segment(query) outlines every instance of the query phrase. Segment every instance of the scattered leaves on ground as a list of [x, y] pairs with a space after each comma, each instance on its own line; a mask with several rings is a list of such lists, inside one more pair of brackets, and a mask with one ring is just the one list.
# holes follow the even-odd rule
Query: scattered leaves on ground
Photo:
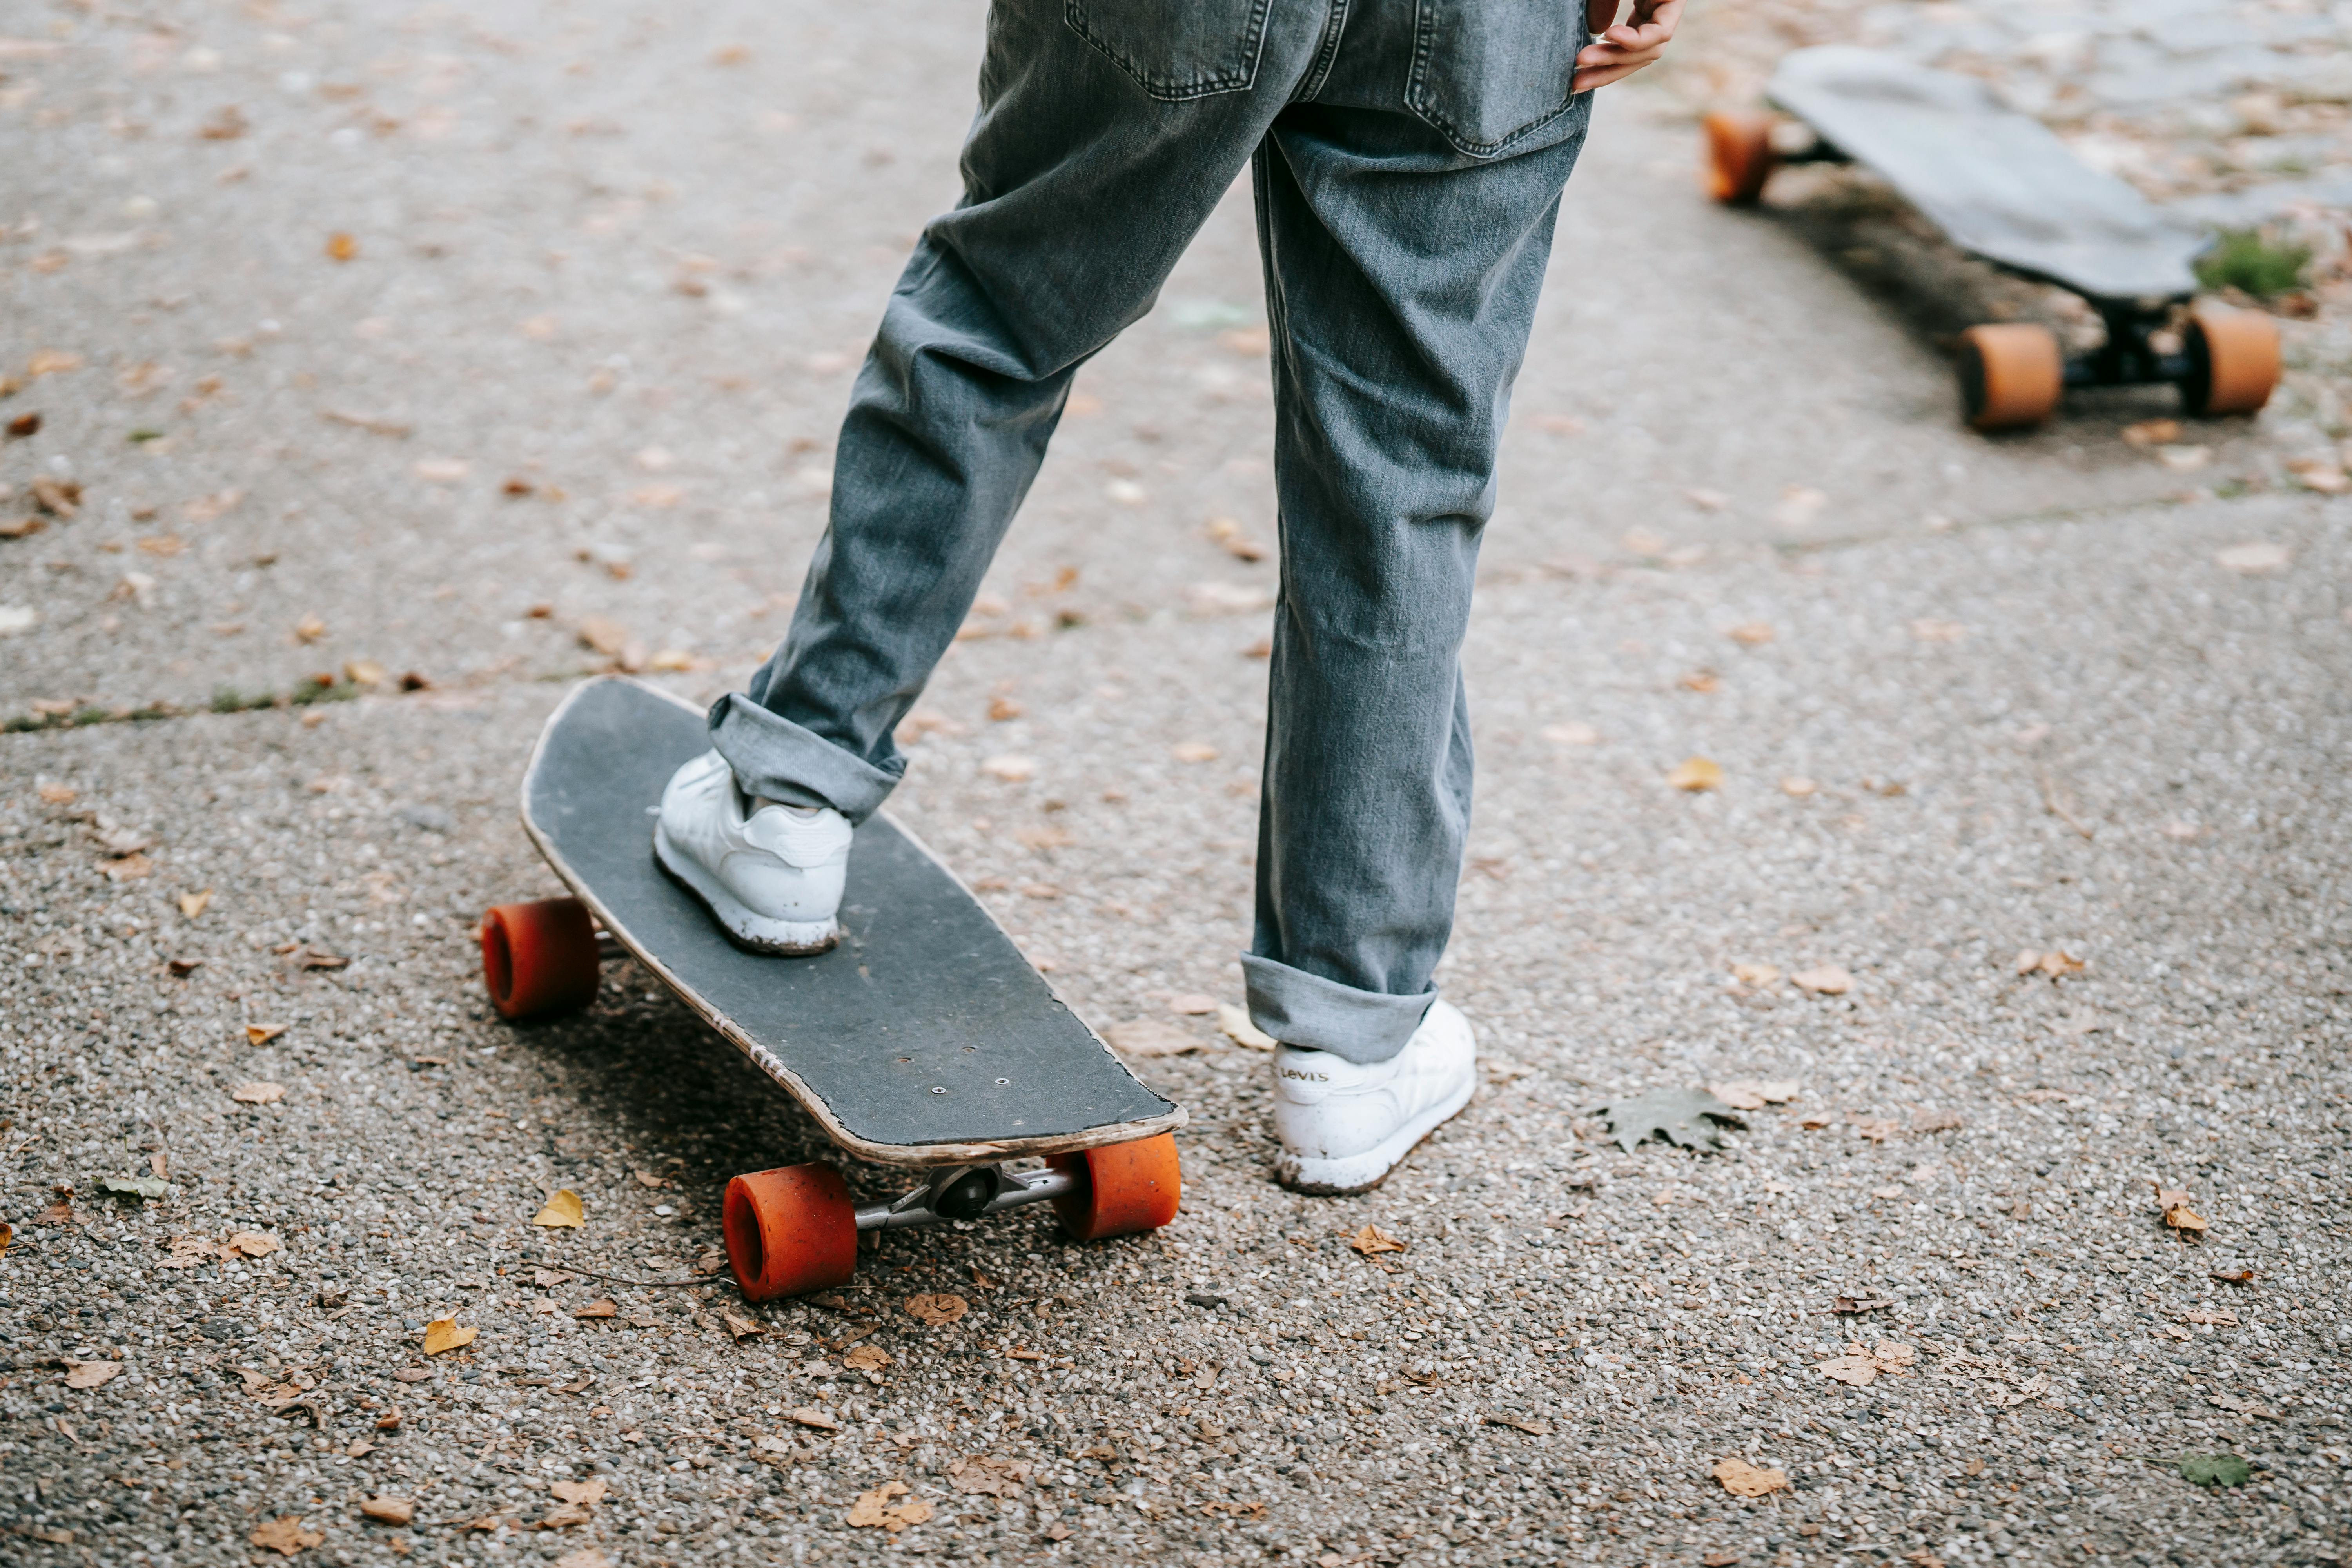
[[575, 1319], [609, 1319], [617, 1316], [618, 1310], [616, 1304], [609, 1299], [597, 1299], [576, 1310], [572, 1315]]
[[277, 1237], [268, 1234], [250, 1231], [236, 1231], [230, 1234], [221, 1246], [221, 1256], [226, 1258], [233, 1254], [239, 1254], [250, 1258], [259, 1258], [279, 1250], [282, 1245]]
[[549, 1194], [543, 1205], [533, 1217], [531, 1223], [536, 1226], [580, 1228], [584, 1225], [584, 1207], [580, 1196], [574, 1190], [564, 1188]]
[[92, 1389], [100, 1386], [120, 1373], [123, 1368], [121, 1363], [107, 1361], [67, 1362], [66, 1385], [77, 1389]]
[[1139, 1018], [1108, 1026], [1103, 1031], [1107, 1042], [1121, 1055], [1137, 1058], [1163, 1058], [1202, 1049], [1204, 1042], [1191, 1031], [1160, 1019]]
[[244, 1031], [248, 1045], [257, 1047], [283, 1035], [286, 1031], [285, 1026], [272, 1026], [248, 1025]]
[[453, 1318], [440, 1318], [428, 1322], [424, 1340], [424, 1354], [433, 1355], [460, 1349], [472, 1343], [478, 1331], [475, 1326], [459, 1327]]
[[1368, 1224], [1346, 1237], [1346, 1245], [1362, 1256], [1408, 1251], [1409, 1244], [1375, 1226]]
[[1695, 755], [1685, 760], [1667, 773], [1666, 782], [1675, 789], [1690, 793], [1699, 793], [1716, 790], [1722, 784], [1725, 775], [1720, 764], [1704, 756]]
[[1244, 1007], [1231, 1003], [1219, 1003], [1214, 1006], [1220, 1030], [1235, 1044], [1252, 1050], [1273, 1051], [1279, 1043], [1255, 1026]]
[[1796, 1080], [1771, 1080], [1740, 1079], [1707, 1086], [1707, 1091], [1731, 1109], [1745, 1111], [1759, 1110], [1769, 1104], [1786, 1103], [1798, 1096], [1802, 1086]]
[[2159, 1211], [2167, 1226], [2194, 1237], [2200, 1236], [2208, 1230], [2208, 1222], [2189, 1206], [2193, 1195], [2187, 1192], [2168, 1189], [2161, 1182], [2151, 1181]]
[[1880, 1373], [1897, 1374], [1909, 1371], [1916, 1357], [1916, 1348], [1899, 1342], [1885, 1341], [1870, 1349], [1859, 1344], [1850, 1345], [1843, 1355], [1816, 1363], [1814, 1370], [1836, 1380], [1855, 1386], [1868, 1386]]
[[929, 1503], [916, 1498], [900, 1504], [892, 1500], [908, 1495], [909, 1489], [904, 1482], [894, 1480], [859, 1495], [846, 1515], [846, 1522], [853, 1527], [865, 1528], [879, 1527], [893, 1533], [908, 1526], [929, 1521], [934, 1512]]
[[1853, 976], [1843, 968], [1833, 965], [1824, 965], [1794, 973], [1790, 981], [1801, 989], [1813, 994], [1832, 996], [1845, 994], [1854, 987]]
[[754, 1319], [730, 1310], [722, 1309], [719, 1314], [721, 1324], [733, 1341], [740, 1342], [747, 1337], [764, 1334], [767, 1331], [764, 1326]]
[[209, 906], [215, 896], [215, 889], [208, 889], [198, 892], [184, 893], [178, 896], [177, 904], [184, 919], [193, 921], [202, 916]]
[[821, 1409], [804, 1406], [787, 1412], [787, 1418], [800, 1426], [816, 1430], [834, 1432], [840, 1430], [840, 1422], [830, 1414]]
[[1013, 1497], [1020, 1491], [1034, 1467], [1031, 1462], [982, 1455], [960, 1458], [950, 1462], [948, 1470], [950, 1487], [958, 1492], [992, 1495], [1001, 1499]]
[[1550, 1425], [1542, 1421], [1497, 1412], [1489, 1414], [1484, 1418], [1486, 1425], [1511, 1428], [1531, 1436], [1543, 1436], [1550, 1435], [1552, 1428]]
[[2014, 972], [2020, 976], [2038, 973], [2055, 980], [2065, 976], [2083, 973], [2086, 967], [2085, 962], [2062, 950], [2041, 951], [2021, 950], [2013, 963]]
[[908, 1297], [903, 1307], [908, 1314], [930, 1326], [942, 1326], [954, 1323], [964, 1316], [970, 1308], [968, 1302], [960, 1296], [943, 1293], [923, 1293]]
[[285, 1093], [284, 1086], [276, 1082], [256, 1081], [237, 1086], [231, 1090], [231, 1100], [240, 1103], [257, 1105], [274, 1103], [282, 1100]]
[[276, 1551], [289, 1558], [303, 1550], [320, 1545], [325, 1537], [320, 1532], [305, 1529], [299, 1516], [285, 1515], [265, 1522], [250, 1532], [249, 1541], [257, 1548]]
[[1709, 1472], [1731, 1495], [1745, 1498], [1761, 1497], [1789, 1486], [1788, 1474], [1780, 1468], [1761, 1468], [1744, 1459], [1734, 1457], [1719, 1460]]
[[2177, 1469], [2184, 1480], [2200, 1486], [2232, 1487], [2245, 1484], [2252, 1477], [2251, 1466], [2244, 1458], [2233, 1454], [2183, 1454], [2178, 1461]]
[[1631, 1154], [1639, 1143], [1653, 1137], [1685, 1148], [1721, 1149], [1724, 1145], [1714, 1123], [1744, 1128], [1734, 1109], [1704, 1089], [1654, 1089], [1639, 1096], [1596, 1107], [1593, 1113], [1603, 1118], [1608, 1132], [1623, 1151]]
[[412, 1523], [415, 1512], [415, 1500], [401, 1497], [382, 1496], [364, 1500], [360, 1504], [361, 1514], [368, 1520], [393, 1526], [406, 1526]]

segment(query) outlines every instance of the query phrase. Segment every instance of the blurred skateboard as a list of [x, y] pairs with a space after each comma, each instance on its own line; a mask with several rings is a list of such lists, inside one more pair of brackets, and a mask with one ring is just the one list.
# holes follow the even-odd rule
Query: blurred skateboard
[[[1072, 1012], [961, 882], [906, 830], [878, 813], [856, 831], [838, 946], [816, 957], [763, 957], [734, 946], [698, 903], [661, 871], [652, 851], [653, 814], [670, 774], [709, 745], [703, 710], [635, 680], [608, 676], [576, 686], [546, 723], [525, 773], [520, 806], [525, 831], [575, 897], [492, 908], [481, 922], [484, 974], [494, 1005], [510, 1021], [580, 1009], [594, 1001], [606, 943], [629, 954], [801, 1104], [840, 1147], [861, 1159], [925, 1168], [928, 1180], [896, 1202], [856, 1207], [832, 1165], [808, 1164], [735, 1176], [727, 1188], [721, 1223], [730, 1260], [743, 1292], [755, 1301], [845, 1283], [854, 1268], [858, 1232], [982, 1215], [1049, 1200], [1072, 1235], [1086, 1240], [1159, 1227], [1175, 1215], [1181, 1178], [1173, 1134], [1185, 1112], [1146, 1088]], [[1046, 1155], [1045, 1168], [1013, 1172], [1008, 1161]]]
[[1962, 334], [1958, 367], [1964, 409], [1970, 425], [1986, 431], [2032, 426], [2049, 417], [2067, 387], [2168, 383], [2179, 386], [2186, 412], [2199, 416], [2252, 413], [2264, 405], [2279, 376], [2276, 327], [2263, 313], [2199, 305], [2179, 324], [2177, 352], [2154, 342], [2190, 301], [2198, 287], [2191, 263], [2209, 243], [2201, 234], [2180, 226], [2122, 181], [2091, 168], [2041, 122], [1999, 105], [1983, 82], [1865, 48], [1824, 46], [1785, 56], [1768, 87], [1768, 100], [1811, 130], [1811, 145], [1782, 151], [1771, 116], [1717, 113], [1705, 118], [1711, 195], [1728, 205], [1755, 204], [1775, 166], [1789, 162], [1858, 162], [1880, 175], [1963, 251], [2022, 277], [2064, 288], [2090, 302], [2105, 324], [2105, 342], [2089, 353], [2067, 356], [2052, 330], [2032, 322], [1978, 325]]

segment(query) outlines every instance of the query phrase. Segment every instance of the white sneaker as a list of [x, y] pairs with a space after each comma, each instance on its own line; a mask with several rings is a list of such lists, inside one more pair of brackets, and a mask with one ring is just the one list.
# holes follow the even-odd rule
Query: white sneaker
[[1416, 1031], [1398, 1056], [1372, 1065], [1356, 1064], [1328, 1052], [1284, 1047], [1275, 1054], [1276, 1126], [1281, 1147], [1276, 1172], [1283, 1184], [1310, 1194], [1358, 1193], [1378, 1184], [1423, 1138], [1466, 1106], [1476, 1085], [1474, 1031], [1458, 1009], [1442, 998], [1433, 1002]]
[[838, 939], [837, 911], [842, 899], [853, 827], [840, 813], [826, 807], [805, 808], [752, 800], [743, 794], [726, 761], [714, 749], [680, 767], [665, 788], [655, 831], [655, 854], [661, 866], [704, 903], [732, 940], [754, 952], [806, 956], [831, 949]]

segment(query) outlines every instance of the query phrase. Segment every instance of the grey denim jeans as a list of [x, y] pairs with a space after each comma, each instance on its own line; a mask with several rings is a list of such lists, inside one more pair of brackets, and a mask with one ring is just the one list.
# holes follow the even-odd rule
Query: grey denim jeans
[[1459, 659], [1500, 434], [1547, 264], [1559, 198], [1585, 134], [1591, 97], [1569, 91], [1584, 7], [1570, 0], [993, 0], [961, 205], [928, 226], [887, 306], [837, 442], [830, 518], [783, 645], [749, 685], [711, 708], [712, 739], [749, 792], [866, 817], [904, 773], [892, 735], [951, 641], [1042, 459], [1077, 367], [1141, 315], [1244, 161], [1251, 159], [1273, 338], [1280, 545], [1252, 950], [1243, 957], [1251, 1016], [1276, 1039], [1372, 1063], [1402, 1048], [1434, 994], [1431, 975], [1449, 936], [1470, 810], [1473, 754]]

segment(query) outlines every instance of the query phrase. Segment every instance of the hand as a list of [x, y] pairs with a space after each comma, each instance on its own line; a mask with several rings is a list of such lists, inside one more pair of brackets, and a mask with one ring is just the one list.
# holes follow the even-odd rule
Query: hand
[[1674, 36], [1683, 6], [1683, 0], [1633, 0], [1626, 22], [1609, 26], [1618, 9], [1618, 0], [1585, 0], [1588, 28], [1602, 29], [1600, 38], [1579, 52], [1571, 90], [1580, 93], [1617, 81], [1657, 60]]

